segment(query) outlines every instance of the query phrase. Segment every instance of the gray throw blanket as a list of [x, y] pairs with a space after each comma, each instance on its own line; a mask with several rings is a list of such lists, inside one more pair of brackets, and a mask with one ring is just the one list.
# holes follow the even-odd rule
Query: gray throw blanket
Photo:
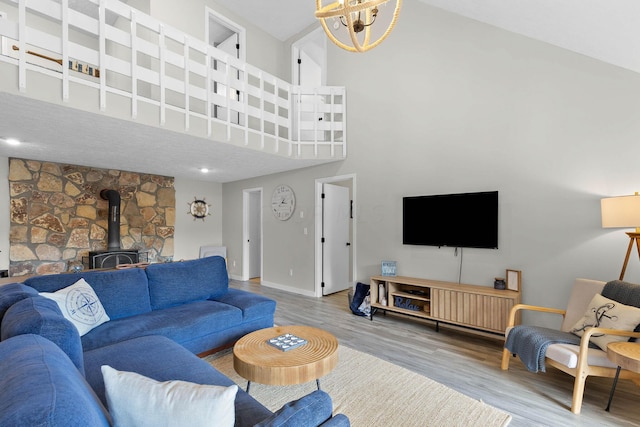
[[549, 345], [557, 343], [565, 343], [569, 344], [580, 345], [581, 338], [571, 333], [548, 328], [533, 326], [518, 325], [511, 330], [504, 345], [511, 353], [519, 356], [523, 363], [530, 372], [546, 372], [545, 367], [545, 359], [546, 351]]

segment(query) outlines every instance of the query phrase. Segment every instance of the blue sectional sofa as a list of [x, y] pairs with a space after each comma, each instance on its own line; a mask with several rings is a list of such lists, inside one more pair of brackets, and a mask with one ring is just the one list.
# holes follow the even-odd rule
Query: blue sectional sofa
[[81, 277], [91, 285], [111, 320], [82, 336], [82, 346], [85, 351], [101, 347], [120, 341], [146, 335], [161, 335], [171, 339], [196, 354], [230, 344], [250, 332], [272, 326], [276, 302], [257, 294], [229, 288], [227, 272], [224, 258], [216, 256], [188, 261], [150, 265], [145, 269], [138, 268], [108, 271], [88, 271], [81, 274], [64, 274], [49, 276], [35, 276], [23, 282], [39, 292], [54, 292], [71, 285]]
[[[89, 425], [94, 426], [111, 425], [101, 366], [108, 365], [119, 371], [134, 372], [157, 381], [181, 380], [193, 383], [226, 386], [234, 383], [196, 355], [212, 349], [229, 346], [246, 333], [273, 325], [275, 302], [263, 296], [229, 288], [225, 262], [222, 257], [211, 257], [198, 260], [151, 265], [144, 269], [101, 271], [33, 277], [20, 284], [0, 285], [0, 426], [42, 425], [47, 426]], [[271, 425], [276, 426], [349, 426], [349, 420], [343, 415], [332, 416], [332, 400], [323, 391], [317, 391], [287, 405], [274, 414], [242, 390], [238, 390], [234, 400], [236, 426]], [[81, 277], [91, 285], [110, 320], [96, 327], [81, 337], [76, 326], [64, 317], [57, 303], [38, 292], [54, 292], [74, 284]]]

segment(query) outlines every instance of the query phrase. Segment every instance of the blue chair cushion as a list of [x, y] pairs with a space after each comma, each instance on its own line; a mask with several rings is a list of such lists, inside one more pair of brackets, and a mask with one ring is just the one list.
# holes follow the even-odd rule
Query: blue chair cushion
[[200, 300], [213, 299], [222, 295], [228, 291], [228, 275], [224, 258], [217, 256], [213, 256], [194, 260], [178, 262], [154, 264], [148, 266], [145, 270], [148, 278], [152, 310], [165, 308]]
[[131, 316], [151, 311], [150, 301], [147, 277], [143, 269], [135, 268], [131, 269], [102, 271], [88, 271], [77, 274], [62, 274], [37, 276], [27, 279], [25, 283], [40, 292], [53, 292], [70, 286], [82, 278], [92, 287], [105, 309], [110, 319], [117, 319]]
[[0, 343], [0, 419], [0, 426], [49, 426], [54, 427], [74, 425], [79, 426], [110, 426], [110, 418], [104, 407], [83, 377], [63, 351], [52, 342], [38, 335], [27, 334], [10, 338]]
[[39, 335], [51, 341], [64, 351], [80, 372], [84, 374], [83, 349], [77, 328], [63, 316], [56, 302], [50, 299], [39, 296], [35, 296], [18, 301], [8, 309], [0, 326], [0, 336], [2, 340], [25, 334], [34, 334]]

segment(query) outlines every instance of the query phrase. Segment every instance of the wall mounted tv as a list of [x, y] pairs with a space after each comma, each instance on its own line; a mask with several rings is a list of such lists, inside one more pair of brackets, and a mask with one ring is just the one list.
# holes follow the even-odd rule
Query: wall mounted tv
[[483, 192], [406, 197], [403, 198], [403, 244], [410, 245], [418, 245], [498, 249], [498, 191]]

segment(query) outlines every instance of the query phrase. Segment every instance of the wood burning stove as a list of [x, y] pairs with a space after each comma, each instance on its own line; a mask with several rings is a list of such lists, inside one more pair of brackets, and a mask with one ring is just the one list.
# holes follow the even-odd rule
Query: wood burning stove
[[114, 268], [120, 264], [133, 264], [138, 263], [140, 258], [139, 251], [131, 249], [125, 250], [120, 247], [120, 195], [118, 191], [114, 190], [103, 189], [100, 193], [102, 199], [108, 200], [109, 204], [108, 215], [108, 243], [107, 250], [89, 252], [87, 268], [91, 269], [102, 268]]
[[106, 250], [104, 251], [95, 251], [89, 252], [89, 258], [88, 256], [89, 263], [88, 268], [92, 269], [101, 268], [114, 268], [120, 264], [134, 264], [139, 262], [140, 255], [137, 250]]

